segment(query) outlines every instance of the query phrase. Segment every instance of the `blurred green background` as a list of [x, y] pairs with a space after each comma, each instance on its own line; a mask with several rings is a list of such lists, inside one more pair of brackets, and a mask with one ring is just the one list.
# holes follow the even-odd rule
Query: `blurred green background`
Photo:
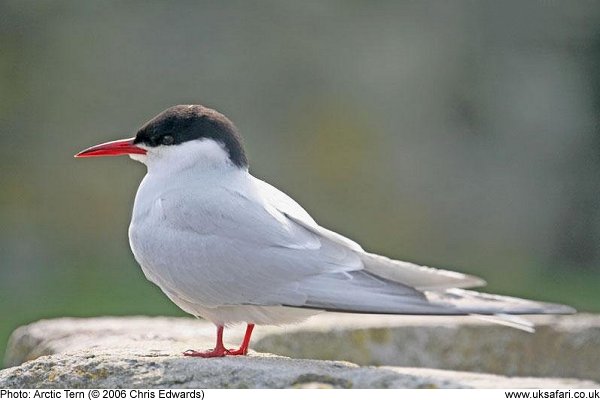
[[566, 303], [587, 311], [600, 311], [600, 2], [589, 1], [539, 2], [501, 1], [225, 1], [44, 1], [0, 0], [0, 358], [10, 331], [21, 324], [47, 317], [140, 314], [184, 315], [142, 275], [128, 248], [127, 229], [135, 192], [145, 167], [126, 158], [76, 160], [71, 156], [81, 149], [100, 142], [134, 135], [138, 126], [168, 106], [189, 102], [209, 105], [228, 115], [244, 134], [253, 173], [269, 181], [299, 201], [322, 224], [361, 242], [366, 249], [399, 258], [480, 275], [489, 281], [488, 291]]

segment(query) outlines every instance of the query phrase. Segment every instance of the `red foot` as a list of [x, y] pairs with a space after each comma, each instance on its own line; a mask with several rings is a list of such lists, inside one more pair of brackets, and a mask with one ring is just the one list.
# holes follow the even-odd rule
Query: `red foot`
[[227, 349], [221, 348], [217, 348], [215, 349], [214, 349], [202, 352], [199, 351], [189, 350], [183, 353], [184, 356], [192, 357], [211, 358], [219, 357], [223, 357], [228, 354], [229, 354]]
[[217, 340], [216, 347], [211, 350], [203, 352], [189, 350], [183, 353], [184, 356], [195, 357], [208, 358], [223, 357], [227, 355], [236, 356], [247, 355], [250, 338], [255, 324], [248, 324], [242, 344], [239, 349], [226, 349], [223, 344], [223, 332], [224, 328], [222, 325], [217, 326]]
[[247, 355], [247, 349], [240, 348], [238, 349], [230, 349], [226, 350], [226, 355], [236, 356], [240, 355], [244, 356]]
[[247, 350], [241, 349], [215, 349], [202, 352], [200, 351], [188, 350], [182, 354], [185, 356], [192, 357], [211, 358], [229, 356], [247, 355]]

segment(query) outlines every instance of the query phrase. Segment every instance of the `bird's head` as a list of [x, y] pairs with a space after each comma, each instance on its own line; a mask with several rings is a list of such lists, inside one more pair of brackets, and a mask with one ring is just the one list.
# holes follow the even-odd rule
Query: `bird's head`
[[149, 170], [160, 165], [161, 170], [197, 165], [212, 167], [228, 165], [247, 169], [248, 163], [240, 135], [232, 122], [222, 114], [212, 109], [199, 105], [178, 105], [167, 109], [143, 125], [138, 131], [135, 137], [108, 142], [91, 147], [80, 152], [75, 157], [90, 157], [128, 155], [133, 159], [146, 164]]

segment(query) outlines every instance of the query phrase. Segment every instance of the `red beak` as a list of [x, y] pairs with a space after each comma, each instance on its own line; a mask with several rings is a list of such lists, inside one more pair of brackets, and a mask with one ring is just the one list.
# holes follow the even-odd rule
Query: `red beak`
[[88, 148], [75, 155], [76, 158], [107, 156], [114, 156], [132, 154], [146, 154], [146, 150], [133, 144], [135, 138], [130, 138], [128, 139], [122, 139], [101, 144]]

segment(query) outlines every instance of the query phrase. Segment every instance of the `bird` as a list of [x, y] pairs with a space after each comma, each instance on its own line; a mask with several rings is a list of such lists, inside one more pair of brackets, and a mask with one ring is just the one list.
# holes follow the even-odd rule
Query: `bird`
[[[183, 355], [204, 358], [247, 355], [254, 325], [282, 325], [299, 322], [320, 312], [340, 312], [364, 314], [431, 315], [475, 315], [529, 331], [532, 324], [516, 315], [531, 314], [568, 314], [576, 312], [569, 306], [485, 293], [471, 290], [486, 284], [484, 280], [475, 276], [396, 260], [366, 251], [355, 241], [319, 225], [299, 204], [286, 194], [250, 173], [248, 158], [238, 129], [226, 116], [215, 110], [201, 105], [176, 105], [165, 110], [144, 124], [133, 137], [92, 146], [76, 154], [76, 158], [126, 155], [146, 165], [147, 171], [136, 193], [129, 230], [130, 247], [146, 278], [158, 286], [167, 297], [185, 312], [216, 324], [216, 345], [210, 350], [187, 350]], [[239, 348], [226, 348], [223, 342], [224, 327], [246, 323], [246, 332]]]

